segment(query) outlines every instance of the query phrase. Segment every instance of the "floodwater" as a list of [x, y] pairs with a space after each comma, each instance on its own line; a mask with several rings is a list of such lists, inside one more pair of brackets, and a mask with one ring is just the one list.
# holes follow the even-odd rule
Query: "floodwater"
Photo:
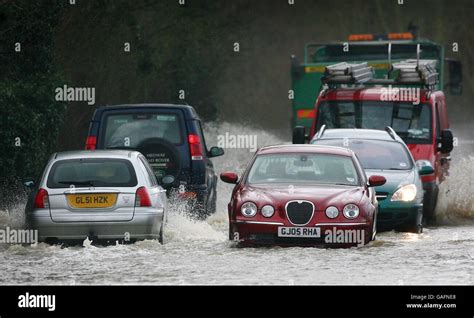
[[[342, 284], [346, 285], [385, 284], [401, 285], [418, 284], [474, 284], [474, 157], [470, 157], [471, 151], [456, 149], [453, 154], [453, 160], [450, 177], [443, 183], [437, 212], [440, 222], [437, 226], [426, 228], [423, 234], [398, 233], [392, 232], [380, 233], [375, 241], [364, 247], [345, 249], [302, 248], [238, 248], [227, 240], [227, 220], [226, 207], [232, 187], [219, 181], [218, 196], [218, 212], [205, 221], [195, 222], [186, 217], [186, 212], [178, 206], [169, 211], [164, 246], [156, 241], [143, 241], [135, 244], [100, 247], [92, 245], [86, 240], [83, 247], [68, 247], [50, 246], [42, 243], [30, 246], [0, 245], [0, 284], [199, 284]], [[207, 126], [208, 144], [213, 146], [217, 141], [217, 133], [244, 134], [256, 134], [259, 146], [283, 142], [270, 133], [242, 126], [223, 123], [219, 126]], [[252, 154], [246, 149], [228, 149], [225, 156], [214, 160], [217, 172], [229, 170], [241, 172]], [[0, 224], [13, 227], [22, 225], [24, 199], [18, 199], [18, 206], [10, 211], [3, 211], [0, 215]]]

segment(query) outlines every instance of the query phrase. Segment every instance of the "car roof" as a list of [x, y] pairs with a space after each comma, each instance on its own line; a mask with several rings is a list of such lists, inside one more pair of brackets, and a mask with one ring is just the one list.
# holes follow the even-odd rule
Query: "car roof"
[[312, 140], [329, 139], [341, 139], [345, 138], [350, 139], [359, 139], [380, 140], [400, 142], [404, 141], [396, 134], [394, 139], [387, 131], [381, 130], [372, 129], [342, 128], [338, 128], [336, 129], [325, 129], [320, 137], [319, 133], [315, 135]]
[[333, 146], [304, 144], [292, 145], [294, 144], [286, 144], [280, 145], [267, 146], [260, 148], [257, 152], [257, 154], [272, 154], [295, 153], [305, 153], [326, 154], [330, 154], [346, 156], [351, 156], [354, 154], [353, 151], [347, 148]]
[[130, 104], [108, 105], [98, 107], [96, 111], [99, 112], [114, 110], [138, 109], [154, 109], [152, 108], [161, 109], [179, 109], [185, 111], [186, 114], [194, 118], [199, 119], [199, 117], [193, 106], [189, 105], [178, 104], [156, 103], [142, 103], [138, 104]]
[[136, 151], [124, 150], [117, 150], [91, 150], [69, 151], [59, 152], [54, 154], [53, 157], [56, 160], [74, 159], [89, 158], [102, 158], [125, 159], [130, 159], [135, 157], [139, 155], [140, 153]]

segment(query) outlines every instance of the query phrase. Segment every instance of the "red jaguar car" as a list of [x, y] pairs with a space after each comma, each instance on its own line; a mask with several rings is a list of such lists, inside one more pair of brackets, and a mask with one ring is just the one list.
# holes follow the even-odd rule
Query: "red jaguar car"
[[375, 238], [378, 204], [373, 187], [382, 185], [387, 181], [381, 176], [371, 176], [368, 180], [355, 154], [349, 149], [330, 146], [300, 145], [280, 145], [261, 148], [255, 154], [243, 175], [239, 178], [236, 173], [226, 172], [220, 175], [222, 181], [236, 185], [233, 190], [231, 200], [228, 205], [229, 221], [229, 240], [238, 241], [240, 246], [268, 245], [319, 245], [339, 247], [359, 246], [364, 245]]

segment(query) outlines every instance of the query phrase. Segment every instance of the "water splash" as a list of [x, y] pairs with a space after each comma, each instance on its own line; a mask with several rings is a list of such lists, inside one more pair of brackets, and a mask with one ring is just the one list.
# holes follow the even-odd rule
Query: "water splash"
[[474, 222], [474, 157], [468, 156], [463, 158], [456, 163], [452, 164], [450, 168], [450, 174], [445, 181], [440, 184], [440, 189], [436, 211], [437, 220], [442, 224], [460, 224], [468, 222]]
[[5, 228], [3, 227], [9, 226], [13, 228], [21, 228], [24, 226], [25, 218], [24, 211], [26, 203], [26, 197], [22, 196], [18, 196], [16, 203], [8, 207], [3, 210], [0, 210], [0, 228]]
[[209, 223], [204, 220], [197, 220], [193, 215], [192, 211], [193, 207], [189, 203], [174, 197], [170, 197], [168, 204], [168, 209], [166, 219], [166, 225], [164, 229], [164, 239], [165, 243], [172, 242], [187, 242], [207, 240], [221, 241], [225, 240], [225, 235], [220, 231], [212, 227]]

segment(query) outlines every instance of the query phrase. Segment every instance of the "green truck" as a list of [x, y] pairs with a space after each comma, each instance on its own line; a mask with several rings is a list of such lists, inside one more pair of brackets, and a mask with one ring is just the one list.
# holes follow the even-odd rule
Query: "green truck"
[[[315, 116], [315, 102], [321, 89], [321, 78], [324, 74], [326, 66], [341, 62], [367, 62], [375, 71], [374, 78], [386, 78], [391, 63], [418, 57], [420, 59], [437, 60], [437, 71], [439, 75], [439, 81], [436, 88], [441, 91], [448, 87], [451, 94], [462, 94], [462, 70], [461, 63], [457, 60], [445, 58], [445, 50], [442, 45], [426, 39], [418, 39], [411, 31], [402, 33], [390, 33], [386, 35], [358, 34], [350, 35], [348, 41], [322, 44], [310, 43], [305, 46], [303, 62], [299, 62], [295, 56], [291, 56], [292, 61], [291, 66], [292, 88], [293, 97], [292, 102], [292, 116], [291, 127], [302, 126], [309, 132]], [[447, 70], [449, 74], [449, 80], [447, 83], [444, 74]]]

